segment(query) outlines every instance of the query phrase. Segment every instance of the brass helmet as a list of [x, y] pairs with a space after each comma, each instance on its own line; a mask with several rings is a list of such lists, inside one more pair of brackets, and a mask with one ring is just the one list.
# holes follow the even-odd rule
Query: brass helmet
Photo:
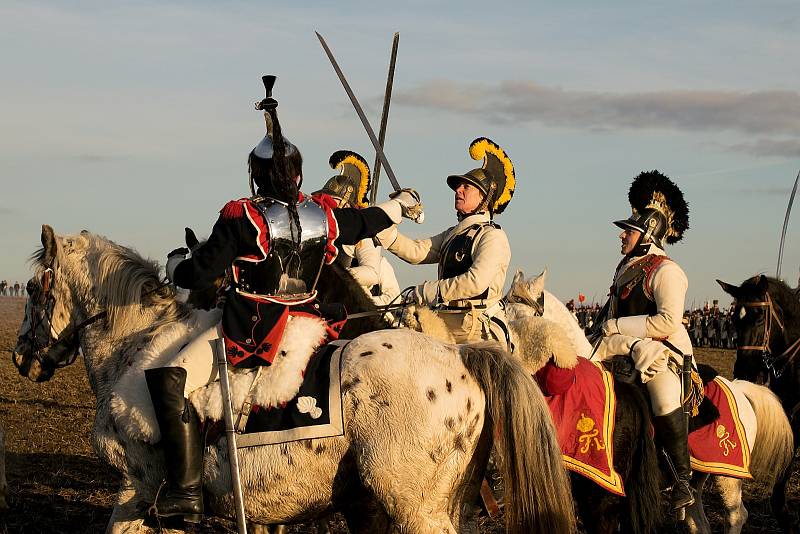
[[368, 206], [368, 197], [370, 189], [370, 170], [367, 161], [360, 155], [352, 151], [340, 150], [333, 153], [330, 158], [329, 163], [332, 169], [339, 169], [340, 173], [330, 178], [320, 190], [315, 193], [323, 193], [339, 199], [339, 207], [353, 207], [364, 208]]
[[641, 172], [634, 180], [629, 190], [628, 198], [633, 211], [629, 219], [614, 221], [615, 225], [623, 229], [633, 229], [642, 233], [639, 244], [652, 243], [663, 249], [665, 243], [672, 244], [681, 240], [685, 232], [689, 227], [689, 209], [681, 191], [676, 184], [665, 175], [656, 170]]
[[475, 160], [483, 160], [482, 167], [471, 170], [462, 175], [452, 175], [447, 177], [447, 185], [455, 191], [461, 181], [465, 181], [477, 187], [484, 195], [483, 201], [474, 212], [475, 213], [489, 209], [490, 214], [499, 214], [503, 212], [513, 196], [515, 187], [515, 173], [513, 163], [502, 148], [486, 137], [479, 137], [470, 144], [469, 151], [471, 157]]

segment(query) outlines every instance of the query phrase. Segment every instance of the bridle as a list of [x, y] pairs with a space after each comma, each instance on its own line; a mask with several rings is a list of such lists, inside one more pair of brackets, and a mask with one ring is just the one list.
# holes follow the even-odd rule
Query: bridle
[[[80, 349], [79, 336], [82, 330], [98, 321], [107, 317], [107, 311], [102, 311], [93, 315], [79, 323], [66, 326], [60, 333], [55, 333], [52, 322], [53, 311], [55, 307], [55, 297], [53, 291], [55, 284], [55, 272], [51, 265], [43, 270], [41, 282], [41, 290], [36, 296], [37, 304], [44, 310], [43, 314], [33, 313], [31, 308], [30, 319], [31, 326], [28, 331], [18, 338], [31, 346], [31, 357], [38, 362], [41, 368], [54, 370], [71, 365], [76, 361]], [[47, 324], [48, 339], [46, 343], [42, 344], [35, 333], [43, 324], [46, 318]], [[57, 349], [63, 347], [69, 355], [56, 361], [48, 356]], [[152, 289], [142, 294], [143, 297], [159, 290], [168, 285], [169, 281], [164, 281]], [[28, 284], [29, 297], [33, 300], [34, 294], [31, 280]]]
[[[741, 350], [760, 351], [764, 365], [778, 379], [788, 366], [800, 352], [800, 337], [796, 340], [784, 350], [784, 352], [777, 356], [772, 355], [770, 347], [770, 341], [772, 337], [773, 327], [776, 323], [780, 332], [785, 334], [785, 327], [781, 318], [776, 310], [776, 306], [768, 293], [766, 293], [766, 298], [762, 301], [749, 301], [736, 303], [745, 308], [766, 308], [765, 312], [766, 316], [764, 321], [763, 338], [760, 344], [752, 345], [738, 345], [736, 349]], [[783, 361], [779, 368], [776, 366]]]

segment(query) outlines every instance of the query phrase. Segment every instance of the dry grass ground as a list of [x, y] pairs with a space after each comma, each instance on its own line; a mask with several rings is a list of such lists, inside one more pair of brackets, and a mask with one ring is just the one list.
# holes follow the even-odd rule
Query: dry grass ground
[[[49, 383], [35, 384], [20, 377], [9, 359], [24, 309], [24, 300], [20, 298], [0, 298], [0, 419], [6, 430], [7, 461], [11, 511], [0, 517], [0, 533], [102, 533], [109, 518], [119, 476], [98, 461], [92, 450], [89, 439], [94, 413], [94, 400], [80, 359], [73, 366], [59, 371]], [[774, 533], [778, 531], [765, 498], [748, 492], [745, 499], [751, 516], [744, 532]], [[699, 359], [717, 367], [726, 377], [731, 375], [733, 351], [699, 350]], [[217, 521], [206, 521], [197, 531], [202, 532], [236, 532], [233, 524]], [[720, 502], [709, 495], [708, 507], [716, 532], [721, 531]], [[800, 480], [796, 472], [790, 488], [791, 505], [800, 509]], [[681, 525], [667, 524], [661, 532], [681, 532]], [[314, 532], [313, 527], [300, 525], [292, 527], [293, 532]], [[500, 532], [499, 524], [486, 522], [486, 532]], [[335, 524], [337, 532], [346, 532], [340, 520]]]

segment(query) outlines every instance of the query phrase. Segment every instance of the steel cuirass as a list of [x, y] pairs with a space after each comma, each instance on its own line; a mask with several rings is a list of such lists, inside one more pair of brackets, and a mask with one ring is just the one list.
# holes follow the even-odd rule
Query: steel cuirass
[[318, 278], [324, 263], [328, 236], [328, 219], [325, 210], [309, 198], [297, 204], [297, 212], [300, 225], [298, 230], [285, 203], [271, 199], [265, 199], [254, 203], [266, 222], [268, 230], [268, 248], [266, 258], [257, 263], [237, 262], [238, 272], [238, 288], [241, 292], [266, 297], [272, 297], [284, 299], [296, 299], [311, 296], [314, 292]]

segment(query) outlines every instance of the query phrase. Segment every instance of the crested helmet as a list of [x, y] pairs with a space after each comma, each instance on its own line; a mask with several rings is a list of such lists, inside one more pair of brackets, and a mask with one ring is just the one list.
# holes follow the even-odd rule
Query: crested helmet
[[317, 193], [327, 194], [339, 200], [339, 207], [349, 207], [366, 208], [369, 203], [368, 197], [370, 189], [370, 171], [368, 163], [362, 156], [355, 152], [347, 150], [340, 150], [333, 153], [329, 159], [329, 164], [332, 169], [339, 170], [339, 174], [332, 176]]
[[451, 189], [456, 190], [460, 182], [465, 181], [479, 189], [483, 193], [484, 199], [475, 211], [477, 212], [488, 210], [492, 215], [502, 213], [510, 202], [515, 190], [515, 173], [513, 163], [502, 148], [491, 140], [485, 137], [479, 137], [472, 142], [469, 147], [470, 156], [475, 160], [483, 160], [482, 166], [471, 170], [461, 175], [452, 175], [447, 177], [447, 184]]
[[672, 180], [657, 170], [641, 172], [634, 180], [629, 190], [628, 199], [632, 209], [632, 215], [626, 219], [614, 221], [615, 225], [623, 229], [632, 229], [642, 233], [639, 244], [647, 244], [652, 243], [662, 249], [665, 244], [673, 244], [681, 240], [685, 232], [689, 227], [689, 209], [682, 192]]

